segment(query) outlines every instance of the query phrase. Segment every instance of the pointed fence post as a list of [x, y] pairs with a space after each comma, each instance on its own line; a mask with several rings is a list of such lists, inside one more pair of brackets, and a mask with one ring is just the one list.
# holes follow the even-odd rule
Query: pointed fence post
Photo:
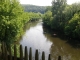
[[8, 60], [7, 52], [7, 48], [6, 44], [4, 44], [5, 48], [5, 60]]
[[49, 54], [48, 59], [49, 60], [51, 60], [51, 54]]
[[17, 52], [16, 45], [14, 45], [14, 60], [17, 60]]
[[39, 50], [36, 50], [35, 55], [35, 60], [39, 60], [38, 51]]
[[30, 46], [29, 56], [29, 60], [32, 60], [32, 48]]
[[28, 60], [28, 53], [27, 46], [25, 46], [25, 55], [24, 60]]
[[61, 60], [61, 56], [58, 56], [58, 60]]
[[43, 50], [42, 55], [42, 60], [45, 60], [45, 52]]
[[12, 60], [12, 55], [11, 50], [11, 46], [9, 46], [9, 54], [8, 59]]
[[2, 59], [4, 60], [5, 54], [4, 43], [3, 41], [2, 43]]
[[20, 45], [20, 60], [23, 60], [23, 52], [22, 45]]
[[[2, 59], [2, 52], [0, 52], [0, 60]], [[0, 51], [2, 51], [2, 44], [0, 47]]]

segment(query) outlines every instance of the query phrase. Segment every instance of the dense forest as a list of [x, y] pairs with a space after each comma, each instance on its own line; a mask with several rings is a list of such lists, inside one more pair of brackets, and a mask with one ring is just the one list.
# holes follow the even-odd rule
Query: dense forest
[[26, 24], [30, 21], [37, 20], [41, 18], [42, 14], [40, 13], [29, 12], [25, 12], [23, 7], [22, 6], [19, 2], [18, 0], [0, 0], [0, 42], [4, 41], [5, 42], [8, 44], [13, 42], [19, 39], [19, 38], [23, 33], [23, 29], [25, 25]]
[[22, 4], [23, 8], [24, 6], [24, 11], [27, 12], [31, 12], [38, 13], [39, 12], [43, 14], [44, 13], [45, 13], [46, 6], [40, 6], [32, 5], [28, 5]]
[[73, 3], [72, 5], [68, 5], [66, 0], [53, 0], [52, 2], [52, 6], [48, 9], [47, 10], [45, 14], [44, 15], [43, 19], [44, 25], [50, 27], [54, 32], [54, 30], [61, 33], [62, 35], [62, 33], [67, 36], [74, 39], [78, 39], [79, 41], [80, 37], [80, 3]]

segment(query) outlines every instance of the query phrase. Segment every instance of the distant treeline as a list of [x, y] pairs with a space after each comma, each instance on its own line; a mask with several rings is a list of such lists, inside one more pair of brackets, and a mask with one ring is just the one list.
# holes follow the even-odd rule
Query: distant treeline
[[44, 13], [46, 9], [46, 6], [40, 6], [32, 5], [28, 5], [22, 4], [23, 8], [24, 6], [24, 11], [27, 12], [32, 12], [39, 13], [37, 12]]

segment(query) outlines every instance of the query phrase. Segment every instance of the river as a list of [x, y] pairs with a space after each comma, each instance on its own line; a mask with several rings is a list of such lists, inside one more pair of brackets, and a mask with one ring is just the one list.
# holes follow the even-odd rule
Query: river
[[26, 29], [25, 33], [20, 41], [20, 44], [22, 44], [23, 48], [26, 46], [28, 47], [28, 52], [29, 50], [29, 48], [32, 47], [33, 57], [34, 59], [35, 50], [38, 49], [39, 51], [39, 56], [40, 54], [39, 58], [41, 58], [41, 54], [43, 54], [40, 52], [44, 51], [46, 56], [46, 60], [49, 58], [47, 58], [49, 53], [50, 55], [51, 53], [52, 60], [57, 60], [57, 57], [60, 56], [62, 57], [62, 60], [80, 60], [80, 56], [79, 58], [80, 54], [80, 48], [75, 48], [66, 42], [67, 41], [58, 37], [54, 37], [49, 33], [44, 33], [43, 26], [42, 25], [42, 21], [39, 21], [37, 22], [28, 23], [26, 27], [24, 28]]

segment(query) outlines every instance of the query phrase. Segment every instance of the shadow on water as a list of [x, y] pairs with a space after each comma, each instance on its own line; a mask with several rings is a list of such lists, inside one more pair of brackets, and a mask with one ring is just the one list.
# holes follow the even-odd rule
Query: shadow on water
[[66, 42], [69, 43], [72, 47], [76, 48], [80, 48], [80, 41], [75, 39], [76, 40], [73, 39], [71, 39]]
[[61, 40], [65, 40], [66, 42], [67, 43], [73, 47], [74, 48], [80, 48], [80, 43], [79, 39], [73, 39], [67, 36], [65, 36], [62, 32], [62, 34], [59, 32], [52, 30], [54, 31], [50, 30], [51, 29], [43, 26], [43, 31], [47, 33], [50, 33], [52, 37], [56, 38], [60, 38]]
[[80, 48], [80, 43], [79, 39], [76, 39], [66, 36], [63, 34], [58, 33], [58, 37], [62, 40], [65, 40], [66, 42], [67, 43], [73, 47], [74, 48]]
[[35, 27], [39, 21], [34, 21], [26, 23], [24, 27], [24, 31], [28, 30], [32, 27]]

